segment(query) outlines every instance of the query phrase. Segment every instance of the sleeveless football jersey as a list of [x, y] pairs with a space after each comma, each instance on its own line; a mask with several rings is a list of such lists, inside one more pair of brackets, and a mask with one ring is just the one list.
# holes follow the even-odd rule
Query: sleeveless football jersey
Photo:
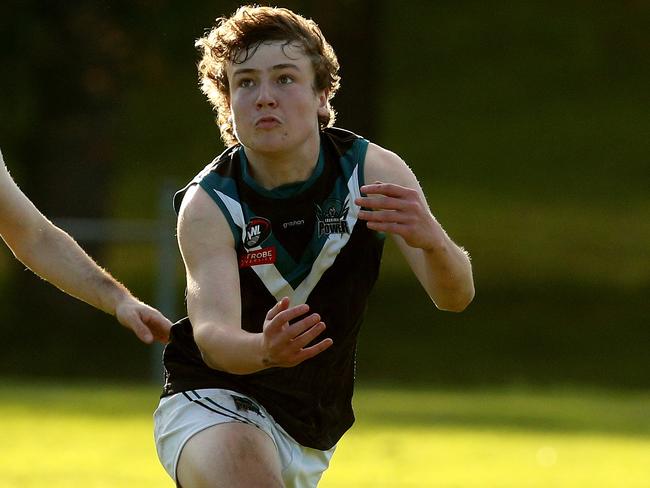
[[193, 338], [191, 325], [187, 317], [174, 325], [164, 356], [166, 382], [162, 396], [199, 388], [225, 388], [250, 396], [260, 403], [295, 440], [305, 446], [323, 450], [331, 448], [354, 422], [351, 401], [353, 390], [357, 338], [369, 295], [378, 275], [383, 245], [383, 235], [368, 229], [364, 222], [357, 219], [359, 208], [354, 202], [363, 183], [363, 167], [368, 141], [344, 130], [332, 128], [322, 130], [320, 155], [314, 173], [307, 181], [266, 190], [250, 177], [244, 149], [238, 145], [229, 148], [204, 169], [191, 183], [175, 195], [174, 204], [177, 211], [185, 192], [191, 185], [198, 184], [210, 195], [229, 222], [237, 248], [241, 293], [242, 329], [255, 333], [261, 332], [266, 314], [282, 296], [289, 296], [292, 305], [308, 303], [311, 311], [319, 314], [328, 327], [314, 342], [330, 336], [334, 343], [328, 350], [292, 368], [272, 368], [248, 375], [235, 375], [209, 368], [204, 362]]

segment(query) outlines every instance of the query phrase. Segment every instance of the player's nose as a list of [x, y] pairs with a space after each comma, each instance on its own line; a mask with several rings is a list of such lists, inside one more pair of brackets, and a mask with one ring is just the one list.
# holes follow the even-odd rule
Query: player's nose
[[278, 104], [274, 95], [272, 87], [270, 82], [265, 81], [260, 83], [259, 88], [257, 95], [256, 104], [258, 108], [262, 108], [266, 106], [274, 107]]

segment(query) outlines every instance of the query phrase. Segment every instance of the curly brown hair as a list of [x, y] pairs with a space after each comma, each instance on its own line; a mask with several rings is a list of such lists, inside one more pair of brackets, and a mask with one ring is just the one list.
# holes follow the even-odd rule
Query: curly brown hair
[[285, 8], [265, 7], [247, 5], [240, 7], [231, 17], [218, 17], [213, 27], [205, 36], [197, 40], [195, 44], [202, 56], [198, 64], [200, 88], [211, 103], [215, 112], [223, 141], [227, 145], [235, 144], [237, 140], [234, 133], [230, 108], [229, 83], [226, 72], [227, 63], [242, 63], [253, 55], [261, 43], [269, 41], [283, 41], [289, 44], [298, 43], [311, 60], [315, 75], [313, 86], [315, 92], [328, 91], [327, 115], [319, 115], [319, 122], [321, 129], [333, 125], [336, 115], [330, 103], [339, 87], [340, 82], [338, 60], [331, 46], [325, 39], [319, 27], [313, 20], [305, 18]]

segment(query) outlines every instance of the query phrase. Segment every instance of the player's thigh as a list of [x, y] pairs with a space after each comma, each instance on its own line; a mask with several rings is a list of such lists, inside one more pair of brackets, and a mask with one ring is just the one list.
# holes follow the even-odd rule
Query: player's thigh
[[283, 488], [280, 461], [275, 444], [267, 434], [256, 427], [238, 422], [232, 422], [218, 425], [208, 428], [191, 437], [182, 449], [177, 468], [177, 479], [182, 488]]

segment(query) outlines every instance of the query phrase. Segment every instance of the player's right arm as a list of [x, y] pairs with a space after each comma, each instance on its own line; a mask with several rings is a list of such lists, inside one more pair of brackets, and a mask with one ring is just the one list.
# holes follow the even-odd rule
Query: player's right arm
[[312, 346], [306, 347], [324, 330], [325, 325], [315, 313], [307, 315], [309, 308], [306, 304], [291, 307], [288, 298], [281, 299], [267, 314], [262, 333], [250, 333], [241, 328], [241, 298], [237, 257], [233, 235], [225, 216], [216, 204], [200, 186], [192, 186], [185, 195], [179, 212], [178, 227], [178, 242], [186, 268], [188, 313], [193, 329], [194, 339], [207, 365], [212, 368], [235, 374], [248, 374], [271, 367], [289, 367], [294, 366], [328, 348], [332, 343], [331, 339], [325, 339]]

